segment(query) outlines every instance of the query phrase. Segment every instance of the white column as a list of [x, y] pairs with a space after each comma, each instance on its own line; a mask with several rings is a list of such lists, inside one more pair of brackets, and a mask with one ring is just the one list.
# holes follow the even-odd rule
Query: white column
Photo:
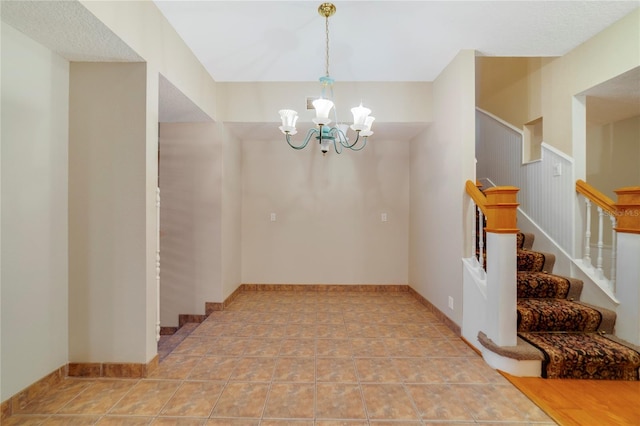
[[517, 299], [516, 278], [517, 265], [516, 250], [516, 233], [501, 234], [486, 232], [486, 244], [490, 251], [487, 257], [487, 323], [486, 334], [494, 343], [500, 346], [515, 346], [517, 342], [517, 322], [516, 303]]
[[617, 262], [616, 296], [622, 303], [617, 307], [616, 332], [617, 336], [636, 345], [640, 345], [640, 314], [638, 308], [640, 305], [640, 234], [617, 232]]

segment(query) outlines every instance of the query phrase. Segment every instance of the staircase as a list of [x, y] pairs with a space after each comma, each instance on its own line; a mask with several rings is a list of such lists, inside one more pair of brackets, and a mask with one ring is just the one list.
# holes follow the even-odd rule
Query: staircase
[[517, 238], [517, 319], [518, 345], [514, 347], [498, 347], [482, 333], [477, 337], [481, 344], [494, 352], [503, 356], [521, 360], [540, 360], [542, 367], [541, 376], [547, 378], [626, 380], [639, 380], [640, 348], [618, 339], [614, 335], [616, 315], [613, 311], [579, 302], [583, 283], [576, 279], [553, 274], [555, 255], [532, 250], [535, 235], [520, 233]]

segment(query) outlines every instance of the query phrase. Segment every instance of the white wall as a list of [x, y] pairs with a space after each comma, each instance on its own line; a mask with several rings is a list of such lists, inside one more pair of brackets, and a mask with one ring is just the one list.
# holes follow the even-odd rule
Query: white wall
[[[411, 180], [410, 255], [409, 280], [412, 287], [458, 324], [462, 325], [462, 269], [461, 258], [469, 255], [467, 246], [470, 250], [470, 233], [463, 224], [471, 225], [468, 217], [468, 201], [464, 190], [466, 179], [475, 180], [475, 59], [473, 51], [461, 51], [433, 83], [433, 101], [434, 121], [426, 131], [411, 142]], [[454, 310], [448, 308], [448, 296], [454, 298]]]
[[161, 123], [160, 128], [160, 161], [159, 165], [161, 197], [160, 228], [161, 284], [161, 327], [178, 326], [178, 314], [205, 314], [205, 302], [220, 302], [221, 276], [221, 245], [222, 154], [221, 143], [216, 139], [215, 123]]
[[1, 356], [2, 360], [0, 402], [5, 400], [25, 387], [67, 363], [68, 355], [67, 283], [68, 279], [67, 252], [67, 170], [68, 158], [67, 143], [69, 63], [6, 24], [2, 24], [1, 115], [2, 161], [2, 244]]
[[[323, 157], [316, 142], [312, 142], [303, 150], [297, 151], [289, 147], [283, 137], [277, 140], [243, 141], [242, 148], [243, 197], [242, 202], [242, 282], [248, 283], [313, 284], [407, 284], [409, 213], [409, 147], [407, 142], [376, 139], [375, 134], [364, 149], [358, 152], [347, 151], [339, 155], [332, 151]], [[381, 222], [381, 213], [387, 213], [388, 222]], [[271, 212], [277, 216], [275, 221], [270, 220]]]
[[69, 362], [147, 362], [147, 310], [155, 312], [155, 305], [147, 304], [146, 231], [146, 114], [146, 65], [141, 63], [76, 63], [70, 66], [69, 115], [69, 326], [70, 333]]

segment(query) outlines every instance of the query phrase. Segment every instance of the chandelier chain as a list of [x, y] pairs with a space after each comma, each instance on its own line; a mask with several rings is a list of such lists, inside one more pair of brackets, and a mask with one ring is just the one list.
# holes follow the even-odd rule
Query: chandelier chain
[[[370, 116], [371, 110], [365, 107], [361, 103], [359, 107], [350, 108], [353, 115], [353, 124], [349, 127], [357, 133], [355, 139], [352, 143], [346, 135], [348, 125], [344, 123], [339, 123], [333, 99], [333, 85], [334, 81], [329, 74], [330, 58], [330, 46], [329, 19], [336, 11], [335, 5], [327, 2], [321, 4], [318, 9], [318, 13], [325, 18], [325, 75], [319, 78], [321, 85], [321, 96], [311, 102], [316, 112], [316, 117], [312, 120], [318, 127], [309, 129], [302, 143], [298, 146], [292, 142], [291, 137], [297, 133], [296, 124], [298, 113], [290, 109], [279, 110], [282, 124], [279, 128], [285, 136], [286, 142], [294, 149], [299, 150], [305, 148], [311, 139], [315, 138], [320, 144], [322, 155], [326, 154], [332, 145], [337, 154], [341, 153], [344, 148], [359, 152], [365, 147], [368, 137], [372, 135], [371, 126], [375, 118]], [[331, 120], [328, 116], [333, 109], [335, 119]]]
[[325, 60], [326, 72], [326, 76], [329, 77], [329, 21], [328, 17], [329, 16], [325, 17], [326, 47], [326, 56]]

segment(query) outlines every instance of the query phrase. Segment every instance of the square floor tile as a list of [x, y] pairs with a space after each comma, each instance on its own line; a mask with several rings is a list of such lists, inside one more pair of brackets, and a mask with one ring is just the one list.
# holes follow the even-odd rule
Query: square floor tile
[[293, 383], [275, 383], [271, 385], [263, 417], [268, 418], [287, 418], [291, 419], [306, 418], [314, 418], [314, 400], [315, 384]]
[[325, 384], [316, 384], [316, 419], [366, 419], [361, 390], [357, 384], [350, 384], [329, 383]]

